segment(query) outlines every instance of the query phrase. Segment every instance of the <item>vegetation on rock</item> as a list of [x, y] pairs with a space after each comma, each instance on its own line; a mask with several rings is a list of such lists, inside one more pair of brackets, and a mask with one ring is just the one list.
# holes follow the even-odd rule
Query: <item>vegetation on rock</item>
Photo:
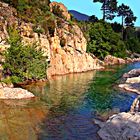
[[5, 61], [3, 67], [4, 67], [4, 71], [3, 72], [5, 77], [10, 76], [9, 81], [13, 82], [11, 83], [16, 83], [21, 82], [25, 80], [37, 79], [38, 80], [44, 78], [46, 78], [46, 71], [47, 63], [46, 59], [43, 55], [43, 53], [41, 50], [37, 49], [37, 45], [35, 44], [31, 45], [33, 46], [27, 45], [23, 45], [22, 41], [21, 43], [21, 38], [18, 33], [18, 31], [12, 28], [9, 28], [9, 39], [10, 47], [5, 53]]

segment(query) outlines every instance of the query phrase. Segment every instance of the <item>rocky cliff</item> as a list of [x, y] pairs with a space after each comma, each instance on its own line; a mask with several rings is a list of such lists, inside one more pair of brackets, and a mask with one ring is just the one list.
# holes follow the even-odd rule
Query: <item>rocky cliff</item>
[[62, 13], [61, 13], [64, 18], [56, 17], [53, 23], [54, 25], [53, 32], [38, 33], [34, 31], [34, 24], [29, 22], [24, 21], [17, 17], [17, 10], [5, 3], [0, 2], [0, 49], [1, 51], [8, 47], [9, 47], [7, 40], [9, 36], [8, 35], [8, 27], [16, 27], [19, 31], [24, 43], [32, 43], [37, 42], [38, 46], [44, 51], [44, 55], [48, 57], [49, 67], [47, 71], [48, 72], [48, 76], [65, 74], [68, 73], [78, 72], [82, 72], [90, 70], [97, 69], [101, 68], [100, 61], [92, 55], [86, 53], [86, 49], [87, 43], [85, 37], [84, 37], [82, 32], [76, 23], [71, 23], [70, 20], [70, 15], [67, 10], [65, 6], [63, 4], [54, 2], [50, 4], [50, 11], [53, 11], [52, 7], [55, 6], [59, 7], [61, 9]]

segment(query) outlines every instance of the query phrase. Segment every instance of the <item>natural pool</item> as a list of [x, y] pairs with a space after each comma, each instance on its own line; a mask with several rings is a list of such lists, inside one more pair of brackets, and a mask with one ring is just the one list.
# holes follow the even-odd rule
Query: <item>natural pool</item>
[[99, 119], [103, 121], [107, 119], [111, 115], [118, 112], [129, 111], [131, 105], [133, 101], [137, 95], [133, 93], [130, 93], [118, 90], [115, 85], [119, 82], [119, 80], [123, 73], [128, 71], [134, 68], [140, 68], [140, 63], [134, 63], [128, 65], [108, 68], [106, 71], [93, 71], [84, 73], [74, 74], [70, 74], [62, 76], [58, 76], [54, 77], [49, 83], [37, 83], [26, 86], [25, 88], [33, 92], [36, 96], [38, 97], [32, 100], [18, 101], [12, 100], [0, 100], [0, 140], [100, 140], [97, 134], [99, 127], [94, 124], [94, 118]]

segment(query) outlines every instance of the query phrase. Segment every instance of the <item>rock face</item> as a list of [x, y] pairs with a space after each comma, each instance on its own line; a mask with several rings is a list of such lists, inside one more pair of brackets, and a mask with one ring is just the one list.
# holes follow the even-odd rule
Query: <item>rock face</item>
[[41, 48], [44, 52], [44, 56], [47, 56], [47, 61], [50, 63], [47, 71], [47, 75], [49, 76], [69, 73], [76, 72], [82, 72], [95, 69], [103, 68], [100, 61], [96, 58], [87, 53], [86, 52], [87, 41], [86, 40], [81, 30], [75, 23], [71, 24], [69, 22], [70, 18], [71, 18], [69, 13], [68, 13], [67, 9], [63, 4], [55, 2], [50, 3], [50, 10], [52, 11], [54, 6], [58, 6], [62, 11], [62, 16], [66, 18], [57, 18], [55, 22], [54, 20], [55, 25], [53, 34], [43, 33], [39, 33], [34, 32], [33, 27], [34, 25], [31, 23], [27, 23], [16, 17], [17, 13], [15, 9], [11, 7], [7, 4], [3, 3], [0, 2], [0, 16], [1, 14], [0, 21], [0, 33], [0, 40], [2, 46], [9, 45], [6, 41], [8, 37], [9, 37], [7, 32], [8, 28], [8, 26], [13, 26], [13, 25], [17, 27], [19, 31], [24, 43], [28, 43], [31, 44], [35, 42], [37, 42], [39, 48]]
[[63, 16], [68, 20], [72, 19], [71, 18], [70, 14], [69, 14], [67, 9], [64, 5], [64, 4], [56, 2], [51, 2], [53, 3], [50, 3], [49, 7], [50, 5], [50, 11], [53, 12], [53, 8], [55, 7], [59, 7], [62, 11], [62, 16]]
[[103, 68], [102, 66], [101, 68], [100, 61], [97, 59], [93, 59], [90, 55], [85, 52], [79, 53], [81, 52], [76, 51], [72, 48], [65, 48], [65, 50], [61, 50], [61, 48], [56, 55], [52, 58], [51, 59], [51, 64], [50, 62], [51, 67], [48, 70], [48, 74], [52, 75], [56, 75], [60, 74], [58, 75], [69, 73], [78, 72], [82, 72], [90, 70]]
[[122, 112], [124, 113], [120, 113], [116, 115], [114, 115], [111, 117], [109, 119], [102, 127], [99, 131], [98, 133], [100, 137], [104, 140], [139, 140], [140, 138], [140, 124], [139, 126], [140, 120], [140, 113], [128, 113]]

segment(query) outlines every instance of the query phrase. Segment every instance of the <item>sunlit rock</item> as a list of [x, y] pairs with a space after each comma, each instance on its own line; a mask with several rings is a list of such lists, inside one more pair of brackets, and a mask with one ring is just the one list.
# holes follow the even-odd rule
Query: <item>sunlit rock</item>
[[[50, 11], [53, 12], [53, 9], [55, 6], [60, 8], [61, 11], [62, 9], [62, 15], [60, 16], [64, 16], [67, 20], [70, 20], [71, 17], [70, 14], [69, 14], [67, 9], [64, 5], [64, 4], [56, 2], [51, 2], [53, 3], [50, 3], [49, 7], [50, 5]], [[59, 14], [59, 13], [58, 12], [58, 14]]]
[[15, 88], [3, 87], [5, 88], [1, 88], [0, 91], [0, 99], [20, 99], [33, 98], [34, 96], [32, 93], [24, 89], [19, 88]]
[[134, 77], [130, 78], [127, 78], [126, 83], [133, 83], [131, 84], [136, 83], [140, 83], [140, 77]]
[[104, 60], [105, 64], [108, 65], [114, 65], [121, 64], [125, 64], [126, 62], [124, 59], [115, 57], [110, 55], [107, 55]]

